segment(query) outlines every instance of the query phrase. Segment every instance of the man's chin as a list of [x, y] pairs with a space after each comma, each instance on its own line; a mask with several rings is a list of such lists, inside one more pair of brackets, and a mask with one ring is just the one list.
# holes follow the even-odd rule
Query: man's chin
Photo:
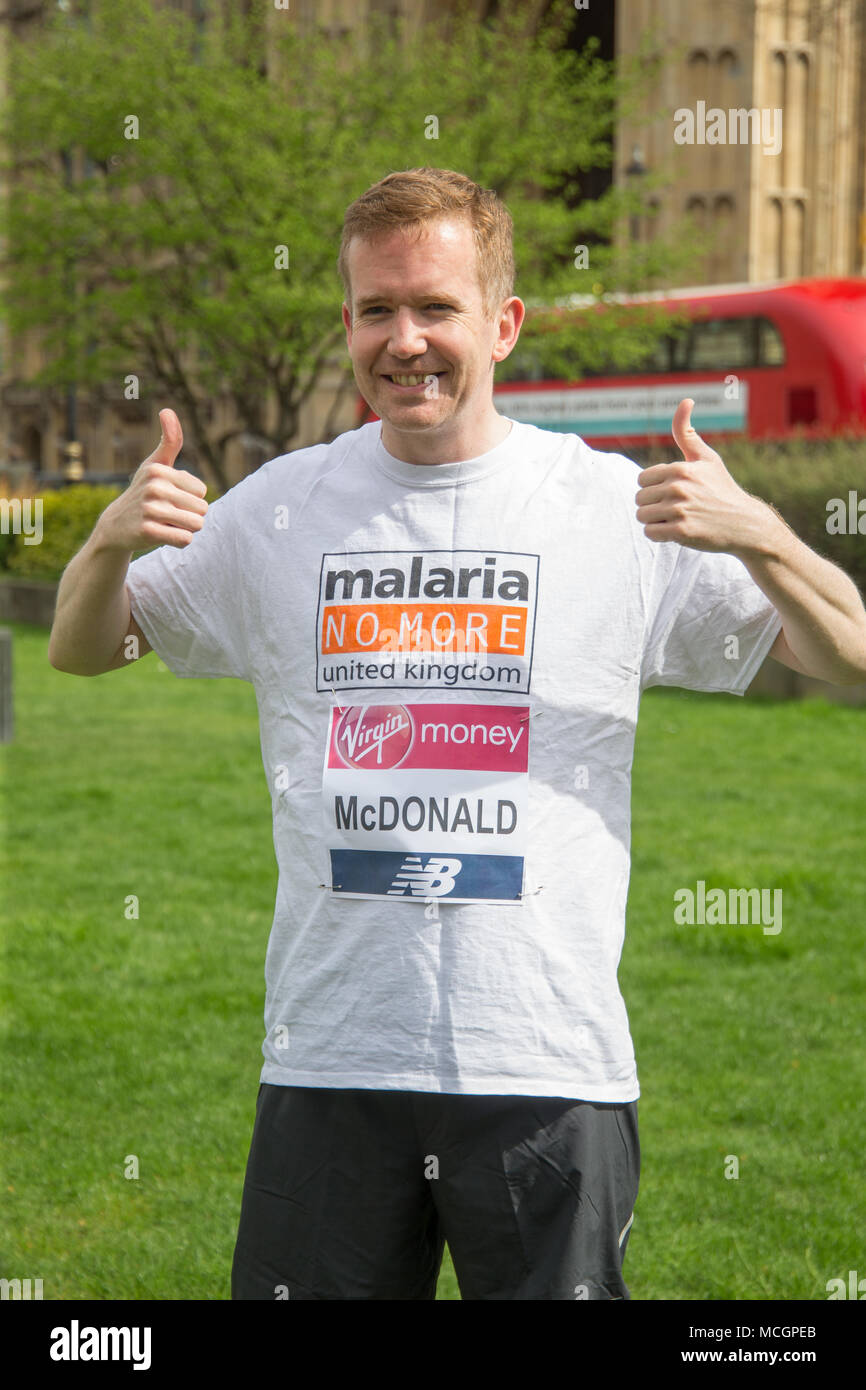
[[394, 429], [402, 431], [418, 431], [431, 429], [446, 422], [448, 417], [440, 410], [433, 408], [433, 401], [421, 401], [416, 404], [397, 405], [396, 407], [391, 403], [380, 403], [379, 407], [373, 406], [380, 419]]

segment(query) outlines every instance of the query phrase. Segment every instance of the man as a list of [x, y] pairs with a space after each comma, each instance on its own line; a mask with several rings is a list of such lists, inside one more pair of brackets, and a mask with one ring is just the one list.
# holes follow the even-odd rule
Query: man
[[[117, 668], [153, 647], [177, 676], [245, 678], [256, 686], [280, 873], [268, 954], [264, 1060], [232, 1276], [234, 1299], [433, 1299], [446, 1238], [464, 1299], [628, 1299], [622, 1268], [638, 1187], [637, 1073], [618, 977], [628, 884], [630, 771], [641, 690], [659, 684], [743, 694], [768, 652], [796, 669], [840, 684], [866, 679], [866, 612], [851, 580], [805, 547], [770, 507], [743, 492], [690, 426], [691, 401], [680, 403], [672, 428], [684, 460], [639, 472], [632, 461], [498, 415], [492, 401], [494, 365], [514, 348], [525, 310], [514, 293], [510, 218], [499, 198], [457, 173], [427, 168], [388, 175], [347, 209], [340, 257], [347, 341], [359, 389], [381, 421], [271, 461], [208, 508], [199, 481], [173, 466], [183, 440], [175, 414], [161, 411], [162, 439], [63, 575], [49, 654], [53, 666], [85, 676]], [[129, 565], [134, 550], [159, 546]]]

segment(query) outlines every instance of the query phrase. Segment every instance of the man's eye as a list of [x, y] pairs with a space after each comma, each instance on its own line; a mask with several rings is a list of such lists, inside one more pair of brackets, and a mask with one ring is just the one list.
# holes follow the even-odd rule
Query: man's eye
[[[363, 316], [373, 315], [382, 312], [387, 312], [386, 306], [380, 305], [374, 305], [366, 308], [363, 312]], [[452, 306], [446, 303], [429, 303], [424, 307], [428, 309], [443, 310], [447, 311], [451, 310]]]

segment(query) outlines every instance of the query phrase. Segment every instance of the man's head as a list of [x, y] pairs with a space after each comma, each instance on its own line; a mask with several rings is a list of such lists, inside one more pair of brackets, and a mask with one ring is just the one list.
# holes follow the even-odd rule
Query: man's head
[[[347, 209], [338, 264], [347, 294], [342, 313], [358, 389], [383, 421], [383, 443], [395, 453], [414, 462], [435, 462], [484, 452], [504, 436], [492, 403], [493, 369], [511, 351], [522, 323], [525, 307], [512, 293], [514, 274], [511, 216], [496, 194], [449, 170], [421, 169], [392, 173], [368, 190]], [[422, 378], [413, 385], [394, 378]]]
[[434, 219], [467, 220], [471, 228], [475, 248], [476, 270], [485, 311], [491, 318], [504, 301], [512, 296], [515, 272], [513, 252], [513, 223], [507, 208], [494, 191], [485, 189], [460, 173], [434, 168], [421, 168], [391, 173], [371, 187], [348, 208], [345, 214], [338, 264], [346, 295], [347, 306], [352, 309], [352, 288], [348, 251], [353, 238], [370, 241], [397, 230], [416, 236]]

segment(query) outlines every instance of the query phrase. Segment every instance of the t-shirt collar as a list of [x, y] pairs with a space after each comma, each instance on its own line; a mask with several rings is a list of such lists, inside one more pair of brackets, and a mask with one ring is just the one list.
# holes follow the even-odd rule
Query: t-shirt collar
[[509, 463], [516, 455], [520, 430], [519, 422], [508, 420], [511, 428], [503, 441], [477, 457], [457, 462], [430, 465], [414, 464], [396, 458], [385, 449], [381, 437], [381, 422], [378, 423], [374, 444], [374, 461], [377, 467], [388, 476], [406, 484], [421, 487], [441, 487], [464, 483], [486, 476]]

